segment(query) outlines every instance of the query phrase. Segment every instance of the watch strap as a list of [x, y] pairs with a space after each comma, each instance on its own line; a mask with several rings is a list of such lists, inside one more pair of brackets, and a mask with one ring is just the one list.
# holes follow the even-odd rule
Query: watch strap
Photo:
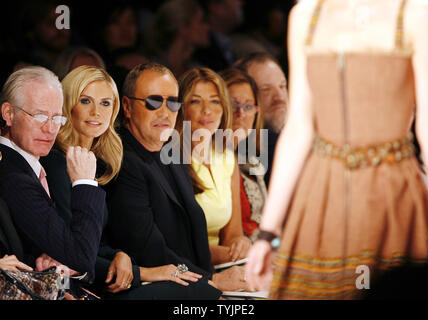
[[259, 232], [257, 236], [257, 240], [264, 240], [268, 242], [274, 249], [278, 248], [280, 243], [280, 238], [275, 234], [269, 231], [261, 230], [259, 230]]

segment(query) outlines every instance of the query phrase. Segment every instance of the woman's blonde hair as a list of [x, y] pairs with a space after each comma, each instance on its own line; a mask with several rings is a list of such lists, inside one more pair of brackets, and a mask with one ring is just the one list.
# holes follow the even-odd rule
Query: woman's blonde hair
[[113, 109], [112, 115], [108, 129], [100, 136], [94, 139], [91, 149], [94, 153], [96, 157], [104, 161], [106, 165], [106, 169], [102, 176], [96, 180], [103, 186], [116, 176], [120, 169], [123, 155], [123, 148], [121, 140], [115, 130], [115, 121], [119, 111], [120, 105], [120, 101], [118, 91], [115, 82], [107, 72], [101, 68], [83, 65], [72, 70], [62, 81], [64, 99], [63, 108], [63, 114], [68, 120], [65, 125], [61, 127], [56, 139], [56, 146], [65, 154], [69, 146], [74, 146], [78, 144], [78, 133], [73, 127], [72, 109], [78, 104], [80, 96], [86, 87], [91, 83], [95, 81], [104, 81], [109, 84], [114, 94]]
[[[190, 100], [195, 87], [199, 82], [210, 82], [214, 84], [217, 89], [223, 111], [221, 121], [218, 129], [226, 130], [231, 129], [232, 121], [231, 103], [227, 87], [221, 76], [209, 68], [202, 67], [200, 68], [194, 68], [189, 70], [182, 75], [179, 80], [179, 100], [182, 101], [182, 107], [177, 115], [176, 128], [179, 132], [181, 137], [180, 141], [183, 143], [183, 121], [187, 119], [186, 107], [188, 106]], [[189, 174], [191, 178], [195, 194], [203, 192], [206, 188], [198, 177], [191, 165], [188, 165]], [[212, 136], [212, 147], [215, 148], [215, 135]], [[226, 147], [226, 139], [223, 142], [223, 151]]]

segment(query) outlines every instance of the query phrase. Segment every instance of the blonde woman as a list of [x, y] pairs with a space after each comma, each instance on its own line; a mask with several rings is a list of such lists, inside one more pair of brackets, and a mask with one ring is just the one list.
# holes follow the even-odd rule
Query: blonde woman
[[[118, 92], [115, 83], [105, 70], [101, 68], [86, 66], [80, 66], [69, 73], [62, 81], [64, 97], [63, 114], [69, 120], [59, 131], [54, 147], [48, 156], [40, 160], [46, 171], [52, 199], [55, 201], [58, 213], [66, 222], [70, 222], [72, 218], [71, 205], [71, 182], [67, 172], [65, 155], [70, 146], [75, 146], [92, 151], [97, 159], [97, 170], [96, 179], [99, 185], [106, 185], [119, 171], [121, 164], [123, 152], [122, 143], [114, 128], [115, 120], [119, 111], [120, 103]], [[116, 281], [109, 286], [108, 290], [114, 293], [128, 288], [133, 278], [131, 260], [125, 253], [110, 248], [101, 242], [96, 264], [96, 278], [103, 278], [108, 284], [116, 275]], [[45, 267], [52, 261], [48, 256], [38, 261], [41, 269]], [[105, 209], [104, 225], [107, 220], [107, 210]]]
[[190, 146], [190, 164], [188, 168], [193, 183], [196, 200], [202, 208], [206, 216], [209, 240], [213, 264], [237, 260], [245, 257], [251, 245], [251, 241], [243, 233], [241, 217], [239, 169], [233, 151], [226, 148], [225, 142], [221, 143], [221, 139], [216, 139], [214, 135], [222, 130], [231, 129], [232, 119], [230, 101], [226, 85], [218, 74], [207, 68], [194, 68], [185, 73], [180, 80], [180, 99], [183, 103], [182, 111], [177, 122], [179, 131], [185, 133], [184, 126], [190, 124], [192, 140], [187, 142], [185, 134], [183, 141], [184, 145], [183, 150], [187, 150], [186, 145]]
[[104, 69], [87, 66], [80, 66], [69, 73], [62, 82], [64, 95], [63, 115], [69, 119], [59, 132], [55, 143], [55, 147], [48, 156], [41, 160], [47, 164], [47, 171], [49, 183], [55, 183], [58, 195], [53, 196], [62, 197], [55, 202], [65, 220], [71, 219], [70, 200], [64, 196], [64, 192], [69, 186], [56, 185], [57, 180], [62, 181], [62, 176], [66, 175], [64, 157], [69, 146], [79, 146], [93, 152], [98, 159], [97, 174], [98, 184], [105, 185], [118, 173], [121, 165], [123, 150], [121, 141], [114, 128], [114, 123], [119, 110], [120, 102], [116, 86], [113, 80]]
[[[47, 157], [41, 160], [46, 171], [52, 197], [56, 204], [59, 214], [67, 221], [71, 221], [70, 200], [70, 192], [71, 184], [66, 169], [64, 155], [69, 146], [78, 146], [92, 151], [98, 159], [96, 177], [99, 184], [105, 185], [113, 179], [119, 171], [122, 163], [123, 149], [121, 141], [115, 130], [115, 121], [119, 111], [120, 103], [118, 92], [113, 80], [104, 69], [86, 66], [81, 66], [70, 72], [62, 81], [64, 96], [63, 114], [70, 120], [63, 126], [58, 134], [56, 142], [56, 150], [52, 151]], [[121, 250], [113, 249], [108, 246], [103, 235], [95, 267], [95, 285], [93, 289], [107, 299], [150, 299], [159, 294], [157, 290], [162, 291], [163, 296], [169, 297], [167, 292], [161, 283], [153, 286], [141, 286], [141, 281], [156, 282], [172, 279], [186, 288], [189, 284], [178, 277], [170, 277], [177, 268], [171, 264], [152, 268], [144, 268], [132, 264], [130, 257]], [[188, 271], [183, 278], [192, 282], [197, 282], [201, 276]], [[40, 264], [45, 263], [45, 268], [51, 259], [47, 256]], [[106, 206], [104, 221], [105, 226], [109, 217]]]

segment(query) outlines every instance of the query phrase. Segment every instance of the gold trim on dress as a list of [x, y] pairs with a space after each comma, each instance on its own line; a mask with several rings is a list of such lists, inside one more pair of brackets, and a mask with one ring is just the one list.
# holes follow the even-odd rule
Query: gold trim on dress
[[338, 146], [316, 135], [314, 140], [313, 151], [320, 155], [342, 160], [347, 168], [352, 169], [363, 168], [369, 166], [376, 166], [382, 163], [396, 163], [415, 155], [415, 148], [413, 144], [414, 135], [410, 132], [409, 132], [406, 137], [392, 141], [372, 146], [354, 148], [347, 144], [343, 146]]

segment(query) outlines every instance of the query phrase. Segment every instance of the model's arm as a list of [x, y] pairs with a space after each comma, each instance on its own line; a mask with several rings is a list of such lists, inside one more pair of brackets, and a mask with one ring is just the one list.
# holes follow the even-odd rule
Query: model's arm
[[415, 80], [416, 98], [416, 103], [417, 107], [416, 114], [416, 134], [419, 142], [424, 163], [426, 164], [428, 160], [428, 126], [425, 124], [428, 117], [428, 42], [426, 39], [426, 31], [428, 27], [428, 1], [415, 0], [410, 2], [405, 12], [404, 25], [404, 29], [405, 33], [404, 38], [409, 40], [413, 49], [413, 67]]
[[289, 87], [290, 97], [290, 101], [287, 122], [278, 140], [274, 156], [272, 175], [270, 180], [268, 197], [264, 209], [260, 228], [280, 235], [282, 222], [297, 180], [312, 144], [313, 134], [313, 114], [311, 105], [310, 92], [306, 75], [306, 57], [303, 49], [306, 29], [300, 21], [304, 19], [297, 17], [294, 9], [290, 16], [289, 50], [290, 64], [290, 83]]
[[[311, 97], [306, 72], [306, 57], [304, 51], [304, 43], [310, 16], [308, 9], [301, 10], [299, 3], [290, 13], [290, 22], [288, 39], [290, 74], [289, 88], [290, 100], [287, 122], [279, 138], [275, 152], [272, 173], [270, 181], [268, 197], [264, 207], [260, 229], [280, 235], [282, 225], [294, 188], [312, 144], [313, 134], [313, 113], [311, 103]], [[249, 261], [247, 265], [247, 278], [251, 287], [258, 288], [265, 288], [269, 285], [271, 273], [270, 267], [271, 251], [270, 245], [265, 241], [256, 241], [249, 253]]]

